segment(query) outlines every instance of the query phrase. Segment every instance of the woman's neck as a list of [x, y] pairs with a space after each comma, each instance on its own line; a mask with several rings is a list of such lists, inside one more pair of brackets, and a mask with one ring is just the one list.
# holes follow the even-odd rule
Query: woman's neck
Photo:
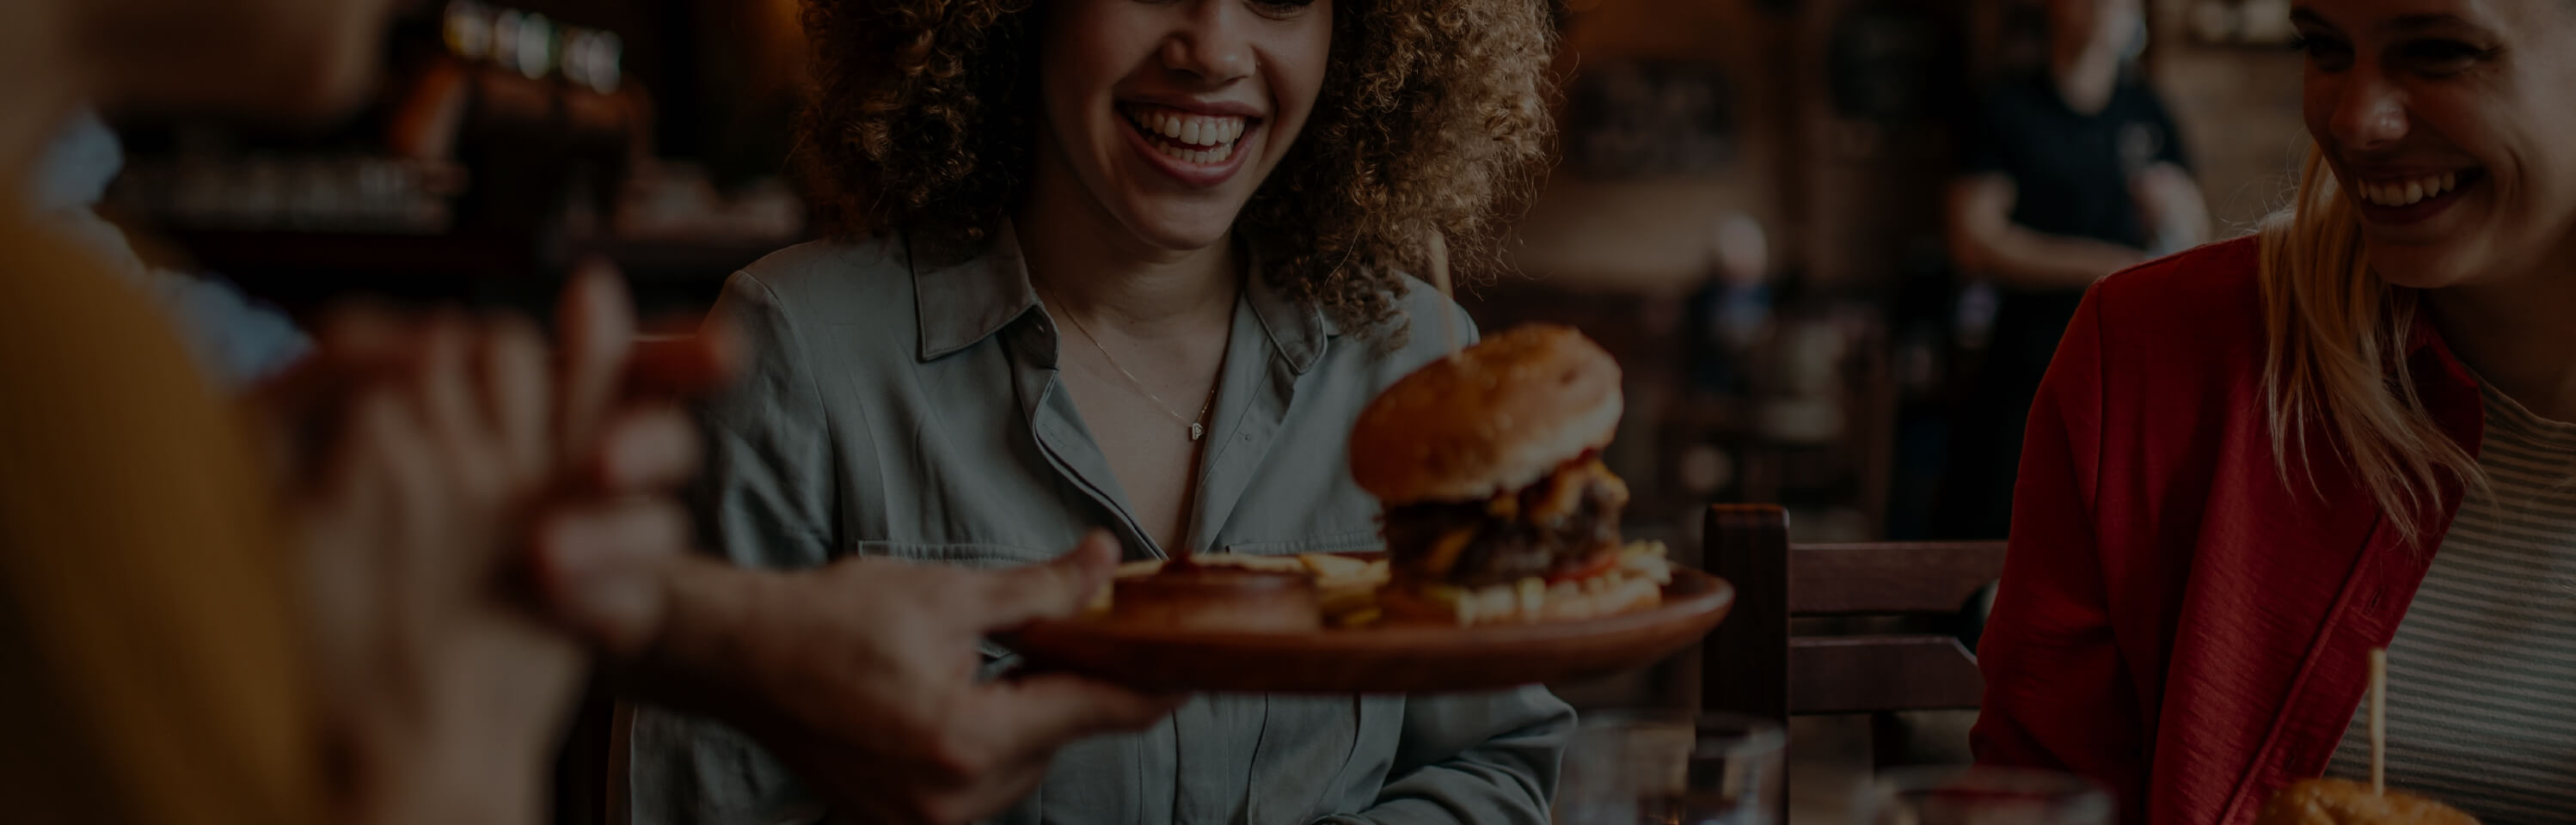
[[1230, 236], [1206, 248], [1186, 250], [1161, 249], [1136, 237], [1079, 189], [1079, 184], [1049, 186], [1042, 170], [1015, 218], [1015, 228], [1033, 283], [1047, 300], [1081, 316], [1094, 329], [1109, 327], [1138, 338], [1166, 338], [1222, 327], [1230, 321], [1242, 267]]
[[[2569, 323], [2570, 308], [2576, 308], [2576, 268], [2563, 265], [2492, 283], [2460, 285], [2427, 291], [2425, 301], [2432, 318], [2455, 354], [2484, 380], [2535, 413], [2555, 421], [2576, 421], [2576, 324]], [[2561, 256], [2561, 260], [2576, 264], [2576, 257]]]

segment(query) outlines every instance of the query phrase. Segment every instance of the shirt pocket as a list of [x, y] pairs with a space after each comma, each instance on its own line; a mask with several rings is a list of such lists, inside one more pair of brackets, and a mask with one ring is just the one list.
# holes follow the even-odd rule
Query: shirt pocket
[[1335, 533], [1319, 536], [1270, 541], [1233, 542], [1222, 545], [1225, 552], [1273, 556], [1284, 555], [1383, 552], [1383, 541], [1378, 530], [1373, 528]]
[[880, 541], [859, 541], [852, 547], [858, 555], [891, 557], [916, 562], [949, 564], [973, 568], [1004, 568], [1052, 560], [1062, 553], [1058, 550], [1033, 548], [997, 543], [959, 543]]
[[[920, 563], [943, 564], [982, 570], [1003, 569], [1053, 560], [1058, 554], [1052, 551], [995, 543], [948, 543], [881, 541], [859, 541], [852, 548], [857, 555], [893, 558]], [[1016, 653], [989, 638], [980, 640], [979, 649], [983, 659], [982, 675], [989, 680], [1019, 664]]]
[[1401, 739], [1404, 699], [1400, 696], [1363, 695], [1328, 697], [1266, 695], [1263, 722], [1251, 765], [1247, 811], [1250, 823], [1307, 823], [1330, 815], [1360, 813], [1372, 805], [1391, 768]]

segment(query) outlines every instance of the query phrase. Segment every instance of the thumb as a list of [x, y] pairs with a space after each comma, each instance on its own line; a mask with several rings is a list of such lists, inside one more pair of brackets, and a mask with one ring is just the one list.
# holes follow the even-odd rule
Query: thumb
[[1092, 530], [1067, 554], [1047, 563], [997, 572], [986, 576], [981, 613], [975, 622], [985, 631], [1010, 629], [1037, 618], [1069, 615], [1078, 611], [1112, 576], [1119, 549], [1119, 542], [1104, 530]]
[[688, 519], [675, 505], [653, 499], [634, 499], [549, 514], [536, 529], [527, 565], [540, 605], [554, 618], [616, 659], [634, 657], [664, 634], [669, 611], [669, 578], [687, 563]]
[[692, 332], [642, 335], [636, 338], [625, 369], [622, 394], [629, 397], [662, 398], [700, 397], [725, 388], [749, 359], [748, 347], [736, 325], [721, 319], [711, 319]]
[[614, 402], [636, 330], [629, 295], [614, 267], [603, 261], [587, 261], [579, 266], [565, 287], [557, 309], [558, 360], [557, 433], [566, 451], [576, 457], [587, 455], [597, 428]]

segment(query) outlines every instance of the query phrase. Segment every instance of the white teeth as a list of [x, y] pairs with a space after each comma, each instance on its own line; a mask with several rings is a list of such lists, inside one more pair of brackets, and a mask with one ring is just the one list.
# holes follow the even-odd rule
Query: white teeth
[[1167, 110], [1138, 107], [1127, 110], [1129, 118], [1145, 133], [1193, 146], [1223, 147], [1238, 139], [1247, 129], [1246, 119], [1238, 117], [1207, 117], [1187, 116]]
[[1201, 150], [1189, 150], [1167, 145], [1155, 147], [1157, 151], [1166, 156], [1185, 163], [1200, 165], [1210, 165], [1223, 162], [1230, 157], [1234, 149], [1232, 143], [1222, 143], [1211, 149]]
[[2356, 183], [2355, 192], [2363, 200], [2379, 206], [2396, 207], [2411, 205], [2446, 193], [2458, 187], [2459, 173], [2453, 172], [2379, 184], [2363, 181]]

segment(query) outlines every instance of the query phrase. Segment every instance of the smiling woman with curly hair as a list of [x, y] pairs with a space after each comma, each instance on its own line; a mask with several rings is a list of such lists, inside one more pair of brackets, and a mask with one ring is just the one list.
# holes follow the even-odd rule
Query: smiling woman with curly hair
[[[1284, 554], [1378, 549], [1378, 503], [1352, 483], [1344, 461], [1357, 410], [1392, 380], [1441, 355], [1450, 329], [1474, 333], [1457, 306], [1405, 274], [1425, 271], [1430, 239], [1443, 237], [1464, 270], [1489, 268], [1504, 206], [1520, 200], [1548, 149], [1545, 73], [1554, 33], [1542, 0], [810, 0], [806, 16], [816, 82], [799, 149], [833, 237], [772, 254], [730, 280], [715, 312], [754, 342], [751, 381], [707, 410], [710, 473], [699, 516], [713, 547], [745, 565], [810, 568], [853, 553], [983, 567], [1054, 559], [1089, 530], [1107, 530], [1134, 560], [1187, 552]], [[972, 741], [937, 757], [967, 784], [1009, 790], [1002, 822], [1544, 822], [1569, 709], [1541, 688], [1484, 696], [1196, 697], [1147, 731], [1074, 743], [1055, 757], [986, 776], [974, 755], [1003, 746]], [[760, 747], [726, 728], [653, 712], [637, 716], [630, 803], [637, 822], [780, 823], [865, 810], [871, 778], [850, 758], [937, 733], [852, 731], [782, 711]], [[911, 812], [934, 821], [984, 816], [981, 809]], [[1008, 669], [1008, 651], [987, 645], [982, 667]], [[917, 622], [855, 607], [832, 615]]]
[[[1499, 212], [1524, 197], [1546, 152], [1552, 123], [1541, 98], [1553, 31], [1543, 3], [1454, 0], [1346, 0], [1332, 9], [1331, 50], [1305, 131], [1233, 223], [1253, 242], [1281, 252], [1262, 273], [1294, 300], [1316, 302], [1343, 327], [1400, 335], [1401, 272], [1424, 273], [1427, 232], [1439, 230], [1466, 269], [1490, 263], [1503, 226]], [[971, 247], [987, 238], [1027, 193], [1036, 149], [1040, 65], [1034, 30], [1043, 14], [1035, 0], [885, 3], [823, 0], [807, 7], [818, 90], [802, 123], [802, 160], [830, 232], [848, 239], [896, 231]]]

